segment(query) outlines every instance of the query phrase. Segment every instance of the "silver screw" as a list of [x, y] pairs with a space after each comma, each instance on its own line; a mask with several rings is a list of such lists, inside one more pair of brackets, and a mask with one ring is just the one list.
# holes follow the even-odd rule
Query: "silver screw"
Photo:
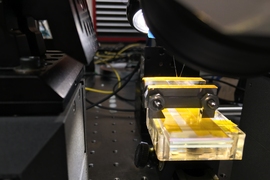
[[163, 106], [161, 100], [157, 99], [153, 101], [153, 107], [159, 110], [162, 110], [163, 108]]
[[214, 100], [211, 99], [207, 101], [207, 103], [208, 107], [213, 108], [215, 108], [217, 104], [216, 103]]

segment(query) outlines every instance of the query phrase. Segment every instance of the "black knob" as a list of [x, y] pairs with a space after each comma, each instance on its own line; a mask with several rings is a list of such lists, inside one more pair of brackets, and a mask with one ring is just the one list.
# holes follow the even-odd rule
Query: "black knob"
[[148, 144], [149, 143], [143, 142], [141, 142], [137, 147], [135, 153], [134, 163], [137, 168], [144, 168], [148, 163], [150, 155], [150, 148]]

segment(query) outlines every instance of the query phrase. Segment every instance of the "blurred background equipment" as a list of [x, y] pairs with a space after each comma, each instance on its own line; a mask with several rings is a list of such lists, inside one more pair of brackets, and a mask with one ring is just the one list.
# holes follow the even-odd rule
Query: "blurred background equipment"
[[85, 132], [84, 79], [84, 64], [90, 64], [98, 47], [87, 3], [85, 0], [77, 1], [62, 0], [58, 1], [14, 0], [1, 0], [0, 5], [0, 54], [1, 58], [0, 63], [0, 134], [0, 179], [18, 179], [22, 180], [43, 179], [72, 179], [88, 180], [87, 151]]

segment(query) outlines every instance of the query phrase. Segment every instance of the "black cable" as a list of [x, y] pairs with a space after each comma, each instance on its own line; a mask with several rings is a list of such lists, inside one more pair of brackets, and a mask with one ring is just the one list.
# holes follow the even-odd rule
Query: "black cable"
[[[136, 100], [134, 99], [128, 99], [121, 96], [117, 93], [117, 94], [114, 95], [119, 99], [123, 101], [129, 101], [133, 102]], [[130, 76], [130, 74], [127, 75], [122, 78], [121, 77], [121, 81], [118, 81], [113, 87], [113, 92], [117, 91], [115, 90], [119, 83], [123, 81], [126, 81], [124, 80]], [[136, 80], [129, 80], [129, 82], [137, 81], [139, 79], [134, 79]]]
[[[113, 77], [108, 75], [105, 75], [96, 73], [92, 72], [94, 73], [90, 73], [84, 74], [85, 77], [90, 76], [99, 76], [113, 79], [117, 79], [117, 77]], [[132, 102], [136, 101], [134, 100], [136, 99], [128, 99], [121, 96], [118, 93], [114, 95], [120, 100], [127, 102], [127, 101]], [[114, 92], [116, 87], [119, 83], [123, 81], [128, 77], [129, 77], [130, 74], [127, 75], [122, 78], [121, 77], [121, 81], [118, 81], [113, 87], [113, 92]], [[128, 82], [133, 82], [138, 80], [136, 79], [135, 80], [131, 80]], [[133, 104], [132, 104], [128, 103], [133, 106], [135, 105]]]
[[[128, 99], [124, 97], [122, 97], [122, 96], [118, 94], [119, 92], [115, 94], [115, 95], [118, 99], [127, 103], [133, 106], [135, 105], [130, 102], [133, 102], [135, 101], [135, 99]], [[118, 81], [113, 87], [113, 92], [117, 91], [115, 90], [119, 83], [123, 81], [126, 81], [124, 80], [130, 76], [130, 74], [127, 75], [122, 78], [121, 77], [121, 81]], [[134, 79], [136, 80], [129, 80], [129, 82], [137, 81], [139, 79]]]
[[[134, 99], [129, 99], [121, 96], [117, 93], [114, 95], [121, 100], [126, 101], [134, 102], [136, 100]], [[117, 86], [117, 85], [123, 80], [119, 81], [113, 86], [113, 92], [117, 91], [115, 90]], [[124, 78], [123, 79], [124, 81]]]
[[[134, 109], [124, 109], [112, 108], [99, 105], [96, 106], [102, 109], [111, 110], [119, 111], [128, 112], [133, 112], [136, 110]], [[95, 104], [89, 100], [86, 98], [86, 102], [90, 103], [91, 104]]]
[[140, 63], [138, 63], [134, 70], [132, 72], [128, 77], [126, 81], [122, 84], [123, 85], [111, 94], [99, 101], [86, 108], [87, 110], [94, 107], [95, 106], [96, 106], [103, 102], [107, 100], [111, 97], [115, 95], [120, 91], [126, 86], [133, 76], [138, 70], [140, 66]]
[[[135, 101], [135, 99], [128, 99], [124, 97], [122, 97], [122, 96], [118, 94], [119, 92], [115, 94], [116, 97], [120, 100], [125, 102], [126, 103], [131, 104], [129, 105], [134, 106], [134, 105], [135, 104], [131, 103]], [[121, 78], [121, 81], [118, 81], [113, 87], [113, 91], [114, 93], [116, 88], [120, 82], [125, 81], [126, 78], [129, 77], [130, 74], [126, 75], [125, 77]], [[137, 78], [134, 80], [129, 80], [129, 82], [137, 81], [138, 79]]]

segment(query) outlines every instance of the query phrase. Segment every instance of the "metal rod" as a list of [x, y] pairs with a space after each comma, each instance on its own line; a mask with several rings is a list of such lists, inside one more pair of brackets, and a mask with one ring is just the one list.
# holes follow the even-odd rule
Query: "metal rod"
[[226, 116], [227, 115], [238, 115], [240, 116], [242, 111], [242, 107], [219, 107], [218, 110], [219, 111]]

